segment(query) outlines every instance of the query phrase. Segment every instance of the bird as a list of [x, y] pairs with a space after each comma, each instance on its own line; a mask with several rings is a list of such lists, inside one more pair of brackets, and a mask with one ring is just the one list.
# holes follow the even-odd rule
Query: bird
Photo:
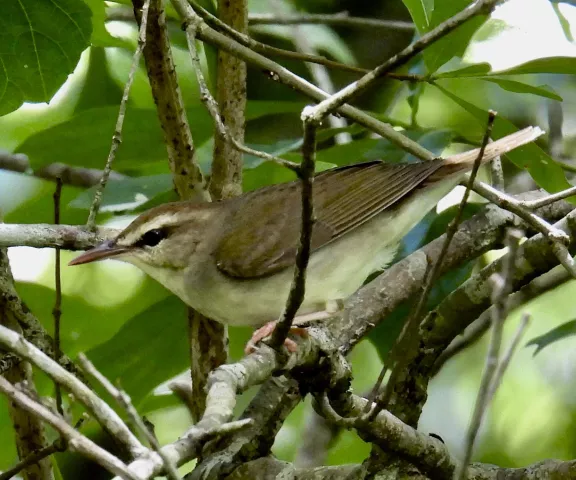
[[[161, 205], [141, 214], [114, 238], [103, 242], [72, 260], [68, 265], [78, 265], [105, 259], [113, 259], [131, 263], [156, 280], [201, 314], [224, 324], [258, 327], [246, 351], [252, 351], [256, 343], [271, 333], [284, 308], [292, 280], [301, 227], [301, 182], [297, 180], [264, 187], [233, 198], [215, 202], [195, 203], [184, 201]], [[463, 177], [475, 164], [480, 148], [448, 157], [413, 163], [391, 163], [372, 161], [335, 168], [315, 174], [313, 184], [314, 220], [311, 239], [311, 252], [306, 274], [305, 297], [294, 321], [295, 326], [330, 316], [334, 309], [360, 288], [370, 274], [385, 269], [392, 261], [402, 239]], [[487, 144], [481, 162], [487, 162], [515, 148], [532, 141], [543, 133], [538, 127], [529, 127]], [[288, 339], [286, 346], [293, 351], [295, 343]]]

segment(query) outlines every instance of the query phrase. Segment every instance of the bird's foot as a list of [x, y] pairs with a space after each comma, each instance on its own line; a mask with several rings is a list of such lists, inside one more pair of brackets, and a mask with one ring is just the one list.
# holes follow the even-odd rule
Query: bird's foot
[[[271, 321], [254, 331], [253, 335], [247, 344], [244, 351], [246, 355], [253, 353], [256, 349], [256, 344], [271, 335], [276, 327], [278, 321]], [[293, 326], [290, 329], [290, 333], [306, 338], [308, 334], [306, 329], [301, 327]], [[288, 350], [288, 351], [294, 353], [297, 349], [297, 344], [289, 338], [285, 338], [284, 345]]]

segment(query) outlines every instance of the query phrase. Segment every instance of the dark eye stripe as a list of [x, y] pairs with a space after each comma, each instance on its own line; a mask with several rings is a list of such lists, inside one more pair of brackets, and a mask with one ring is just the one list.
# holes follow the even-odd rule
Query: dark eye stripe
[[167, 237], [168, 233], [167, 229], [159, 228], [153, 229], [148, 231], [144, 233], [140, 239], [136, 243], [137, 246], [145, 246], [152, 247], [158, 245], [161, 241]]

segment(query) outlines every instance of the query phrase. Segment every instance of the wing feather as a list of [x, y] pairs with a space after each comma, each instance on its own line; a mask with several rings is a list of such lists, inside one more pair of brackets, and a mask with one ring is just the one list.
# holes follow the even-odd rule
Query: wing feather
[[[217, 266], [224, 273], [233, 277], [247, 279], [267, 276], [293, 265], [300, 234], [301, 208], [300, 183], [297, 181], [258, 190], [245, 195], [236, 205], [236, 209], [224, 230], [223, 237], [214, 252]], [[425, 180], [443, 165], [442, 159], [427, 162], [408, 164], [386, 164], [378, 161], [348, 166], [322, 172], [316, 176], [313, 191], [316, 220], [312, 237], [312, 253], [392, 206], [422, 184]]]

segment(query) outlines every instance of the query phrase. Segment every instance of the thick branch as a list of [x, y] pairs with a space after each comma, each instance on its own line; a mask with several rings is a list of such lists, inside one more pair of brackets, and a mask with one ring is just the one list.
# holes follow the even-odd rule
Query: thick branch
[[[39, 419], [21, 408], [13, 402], [9, 402], [8, 408], [15, 435], [18, 457], [22, 462], [39, 450], [44, 449], [46, 442], [44, 428]], [[31, 365], [27, 362], [18, 362], [4, 373], [4, 377], [11, 383], [24, 385], [34, 395], [38, 395], [34, 384]], [[21, 469], [24, 480], [53, 480], [53, 474], [50, 459], [43, 458]], [[8, 307], [12, 304], [6, 301], [4, 295], [0, 295], [0, 325], [20, 332], [20, 328], [13, 311]], [[13, 286], [13, 280], [7, 254], [6, 249], [0, 249], [0, 275], [2, 275], [2, 282]]]
[[[203, 176], [198, 166], [194, 145], [177, 77], [166, 27], [166, 18], [163, 5], [161, 0], [151, 0], [150, 4], [146, 35], [148, 39], [143, 51], [152, 92], [163, 131], [168, 153], [169, 164], [174, 177], [174, 183], [180, 198], [185, 199], [196, 196], [206, 200], [210, 199], [205, 189]], [[138, 25], [141, 25], [144, 0], [133, 0], [134, 10]]]

